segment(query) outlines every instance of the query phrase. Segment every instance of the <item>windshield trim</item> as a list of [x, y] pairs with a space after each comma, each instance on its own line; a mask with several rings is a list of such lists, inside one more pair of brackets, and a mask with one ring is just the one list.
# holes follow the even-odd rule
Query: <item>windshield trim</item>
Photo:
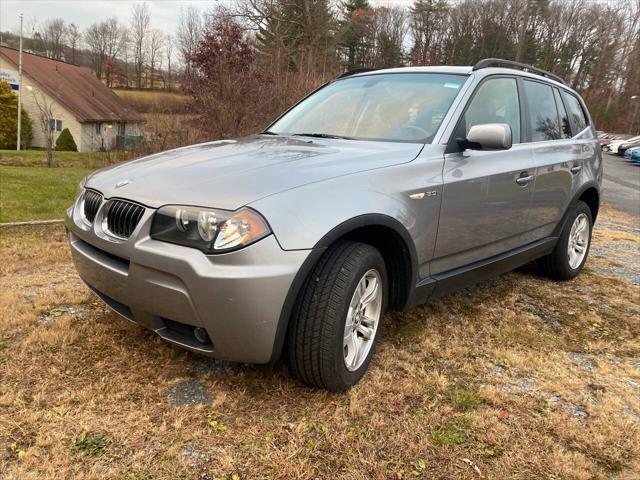
[[[333, 83], [357, 78], [361, 78], [370, 76], [391, 75], [446, 75], [466, 77], [467, 80], [461, 84], [459, 92], [454, 98], [445, 115], [443, 122], [454, 106], [457, 98], [463, 93], [462, 90], [473, 73], [453, 72], [446, 72], [444, 68], [443, 71], [396, 71], [392, 72], [378, 71], [373, 71], [330, 80], [321, 85], [303, 97], [282, 113], [263, 130], [259, 133], [270, 135], [292, 136], [292, 133], [281, 133], [271, 132], [271, 128], [292, 110], [308, 98]], [[443, 126], [442, 122], [435, 133], [428, 138], [420, 141], [412, 140], [386, 139], [376, 138], [349, 137], [349, 141], [358, 141], [381, 142], [391, 143], [432, 144]]]

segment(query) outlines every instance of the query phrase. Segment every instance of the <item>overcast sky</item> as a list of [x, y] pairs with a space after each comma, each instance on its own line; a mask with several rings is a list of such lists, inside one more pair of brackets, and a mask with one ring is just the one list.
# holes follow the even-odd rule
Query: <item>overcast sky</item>
[[[95, 22], [100, 21], [115, 15], [121, 23], [129, 24], [131, 8], [134, 3], [143, 3], [135, 0], [0, 0], [0, 31], [17, 31], [19, 24], [19, 12], [24, 13], [25, 35], [29, 34], [26, 30], [37, 21], [41, 22], [49, 18], [61, 17], [68, 23], [76, 23], [83, 29]], [[208, 10], [215, 5], [231, 3], [235, 0], [147, 0], [151, 14], [151, 23], [154, 28], [158, 28], [168, 33], [173, 33], [176, 29], [178, 13], [181, 7], [192, 4], [203, 10]], [[375, 0], [370, 3], [379, 4], [410, 4], [413, 0]]]
[[[15, 31], [19, 24], [19, 12], [24, 13], [25, 26], [33, 22], [33, 20], [43, 21], [49, 18], [61, 17], [68, 23], [76, 23], [83, 29], [95, 22], [114, 16], [122, 23], [129, 24], [132, 5], [139, 2], [132, 0], [0, 0], [0, 31]], [[174, 32], [177, 24], [177, 18], [180, 7], [192, 4], [203, 10], [207, 10], [220, 2], [213, 0], [147, 0], [150, 9], [152, 26], [168, 33]]]

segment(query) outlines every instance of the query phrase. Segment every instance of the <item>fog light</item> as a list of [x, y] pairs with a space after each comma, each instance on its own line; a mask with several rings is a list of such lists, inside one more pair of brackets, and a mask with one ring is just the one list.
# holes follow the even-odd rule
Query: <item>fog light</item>
[[205, 329], [200, 327], [196, 327], [198, 328], [194, 328], [194, 336], [199, 342], [203, 344], [207, 344], [211, 343], [207, 333]]

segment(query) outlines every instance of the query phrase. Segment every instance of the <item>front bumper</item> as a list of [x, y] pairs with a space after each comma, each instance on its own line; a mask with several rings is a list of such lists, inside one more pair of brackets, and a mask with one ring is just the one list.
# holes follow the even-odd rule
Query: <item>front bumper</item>
[[[153, 330], [163, 338], [188, 349], [226, 360], [247, 363], [266, 363], [272, 360], [280, 314], [294, 278], [311, 250], [284, 251], [273, 234], [239, 251], [218, 255], [206, 255], [199, 250], [154, 240], [148, 235], [154, 210], [147, 208], [137, 228], [128, 240], [109, 239], [95, 228], [80, 224], [70, 208], [65, 219], [73, 261], [80, 276], [87, 285], [114, 310], [131, 321]], [[197, 341], [193, 334], [194, 327], [204, 327], [212, 343], [203, 344]]]

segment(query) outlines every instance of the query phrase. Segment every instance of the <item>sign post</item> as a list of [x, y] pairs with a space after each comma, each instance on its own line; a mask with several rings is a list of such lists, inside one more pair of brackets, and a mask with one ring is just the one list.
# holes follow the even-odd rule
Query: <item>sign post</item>
[[18, 90], [18, 112], [17, 135], [17, 151], [21, 151], [21, 110], [22, 78], [22, 54], [23, 42], [22, 38], [23, 32], [23, 13], [20, 13], [20, 28], [19, 51]]

